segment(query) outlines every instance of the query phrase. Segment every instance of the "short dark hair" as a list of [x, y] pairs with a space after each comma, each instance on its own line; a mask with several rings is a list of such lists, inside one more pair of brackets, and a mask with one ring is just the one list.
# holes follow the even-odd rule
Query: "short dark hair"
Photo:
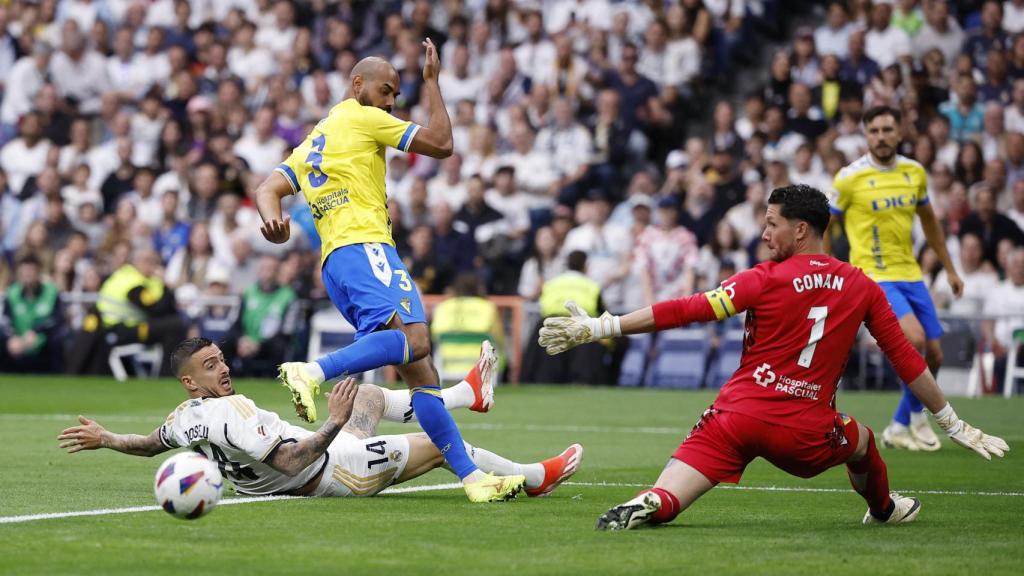
[[902, 119], [902, 114], [899, 109], [885, 105], [880, 105], [869, 108], [863, 115], [863, 121], [864, 125], [867, 125], [877, 117], [887, 115], [892, 116], [897, 124], [901, 123]]
[[801, 220], [807, 222], [819, 236], [823, 235], [829, 223], [830, 217], [829, 204], [825, 194], [813, 187], [802, 184], [798, 184], [774, 189], [769, 198], [768, 203], [781, 206], [780, 213], [784, 218], [791, 220]]
[[185, 366], [194, 354], [200, 350], [212, 345], [212, 341], [204, 337], [196, 337], [186, 339], [177, 345], [170, 356], [172, 370], [176, 376], [180, 377]]
[[39, 258], [32, 254], [25, 254], [18, 259], [15, 266], [30, 265], [41, 269], [41, 262]]
[[575, 250], [570, 252], [567, 259], [567, 266], [569, 270], [580, 272], [584, 272], [586, 267], [587, 255], [585, 252], [579, 250]]

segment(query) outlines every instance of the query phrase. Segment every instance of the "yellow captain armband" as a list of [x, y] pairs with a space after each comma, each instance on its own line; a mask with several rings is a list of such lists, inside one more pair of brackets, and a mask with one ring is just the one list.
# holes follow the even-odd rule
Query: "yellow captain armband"
[[726, 286], [720, 286], [714, 290], [705, 292], [704, 294], [711, 306], [718, 320], [724, 320], [736, 315], [737, 312], [732, 300], [734, 294], [733, 289], [734, 284]]

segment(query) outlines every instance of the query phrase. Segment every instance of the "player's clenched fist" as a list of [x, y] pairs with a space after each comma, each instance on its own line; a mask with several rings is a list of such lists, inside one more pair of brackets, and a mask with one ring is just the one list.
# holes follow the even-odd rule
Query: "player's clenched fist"
[[425, 49], [425, 62], [423, 72], [423, 77], [425, 81], [437, 81], [439, 76], [440, 64], [437, 49], [429, 37], [421, 43]]
[[352, 412], [355, 398], [359, 387], [354, 378], [349, 377], [338, 383], [327, 393], [329, 414], [331, 420], [339, 426], [344, 426], [348, 421]]

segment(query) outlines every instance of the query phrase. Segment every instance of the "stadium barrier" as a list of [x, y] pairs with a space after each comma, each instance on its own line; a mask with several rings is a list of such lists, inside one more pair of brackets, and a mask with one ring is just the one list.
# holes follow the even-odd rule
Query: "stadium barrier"
[[[993, 317], [939, 313], [945, 332], [942, 341], [944, 362], [937, 381], [947, 394], [957, 396], [976, 396], [999, 393], [1011, 397], [1024, 378], [1020, 346], [1024, 346], [1024, 317]], [[638, 349], [628, 354], [619, 379], [620, 386], [655, 386], [696, 388], [719, 388], [738, 364], [743, 332], [736, 326], [728, 326], [716, 346], [677, 346], [672, 337], [660, 345], [666, 357], [653, 359], [649, 351], [659, 349], [656, 341], [629, 339]], [[488, 296], [501, 313], [506, 335], [509, 383], [519, 384], [523, 352], [529, 340], [536, 337], [532, 330], [540, 318], [539, 305], [516, 296]], [[851, 357], [851, 368], [841, 385], [845, 388], [863, 390], [899, 386], [895, 374], [871, 335], [862, 327]], [[355, 331], [332, 306], [323, 306], [310, 316], [307, 358], [317, 358], [326, 351], [346, 345], [352, 341]], [[997, 383], [995, 372], [996, 360], [982, 330], [983, 321], [1009, 319], [1021, 328], [1014, 330], [1014, 345], [1009, 347], [1004, 374]], [[206, 296], [200, 295], [178, 305], [193, 321], [211, 306], [228, 306], [237, 311], [241, 303], [240, 295]], [[74, 292], [60, 295], [72, 328], [79, 329], [87, 309], [98, 301], [98, 294]], [[120, 372], [124, 372], [123, 362], [150, 363], [153, 350], [134, 347], [117, 351]], [[368, 381], [380, 382], [394, 381], [395, 375], [392, 368], [388, 367], [365, 375]], [[444, 295], [424, 295], [423, 300], [428, 319], [438, 304], [449, 297]], [[684, 375], [670, 365], [684, 357], [673, 358], [675, 348], [684, 349], [685, 362], [694, 368]], [[306, 311], [317, 308], [317, 303], [307, 301], [302, 303]]]

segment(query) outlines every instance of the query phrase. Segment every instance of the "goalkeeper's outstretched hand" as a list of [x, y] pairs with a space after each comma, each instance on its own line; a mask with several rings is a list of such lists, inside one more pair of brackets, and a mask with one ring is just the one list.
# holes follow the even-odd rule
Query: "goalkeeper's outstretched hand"
[[604, 338], [620, 335], [618, 317], [606, 312], [598, 318], [592, 318], [572, 300], [566, 302], [565, 306], [570, 315], [566, 317], [552, 317], [545, 319], [539, 334], [538, 343], [551, 355], [559, 354], [577, 346]]
[[947, 433], [951, 440], [960, 445], [976, 452], [987, 460], [991, 460], [991, 456], [1003, 457], [1005, 452], [1009, 452], [1009, 446], [1002, 438], [987, 434], [982, 431], [959, 419], [948, 402], [944, 409], [935, 414], [936, 421]]

